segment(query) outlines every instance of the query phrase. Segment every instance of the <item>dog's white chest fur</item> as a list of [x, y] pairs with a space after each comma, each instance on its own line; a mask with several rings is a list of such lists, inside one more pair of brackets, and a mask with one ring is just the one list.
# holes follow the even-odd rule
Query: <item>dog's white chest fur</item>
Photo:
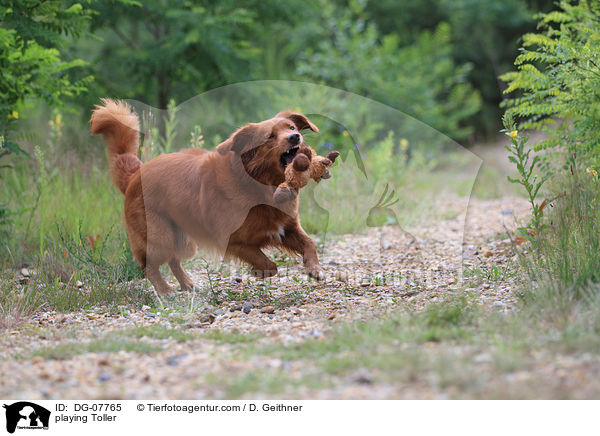
[[277, 231], [275, 231], [267, 232], [267, 236], [271, 239], [280, 243], [282, 242], [282, 239], [285, 235], [285, 229], [280, 224]]

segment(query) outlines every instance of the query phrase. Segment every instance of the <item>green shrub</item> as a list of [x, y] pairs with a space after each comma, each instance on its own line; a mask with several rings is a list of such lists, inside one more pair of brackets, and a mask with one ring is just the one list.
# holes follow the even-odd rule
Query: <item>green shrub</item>
[[301, 58], [296, 71], [301, 77], [356, 93], [389, 105], [414, 117], [456, 139], [465, 139], [473, 130], [473, 126], [465, 125], [464, 121], [479, 111], [481, 104], [479, 93], [465, 80], [471, 68], [470, 64], [456, 65], [452, 57], [451, 31], [448, 24], [441, 23], [433, 30], [423, 30], [412, 44], [403, 45], [397, 34], [380, 35], [375, 25], [360, 18], [364, 12], [364, 5], [360, 2], [352, 2], [352, 8], [346, 9], [340, 19], [338, 10], [329, 5], [324, 8], [326, 28], [331, 29], [331, 35], [322, 39], [314, 48], [308, 48]]
[[507, 73], [500, 77], [509, 84], [506, 93], [519, 92], [516, 96], [506, 101], [507, 113], [520, 119], [519, 129], [538, 129], [548, 134], [548, 138], [536, 144], [536, 150], [552, 148], [568, 153], [568, 163], [573, 166], [579, 158], [590, 159], [597, 168], [600, 163], [600, 44], [600, 0], [583, 0], [576, 4], [564, 1], [559, 3], [560, 9], [539, 16], [539, 32], [524, 35], [521, 53], [515, 60], [517, 71]]

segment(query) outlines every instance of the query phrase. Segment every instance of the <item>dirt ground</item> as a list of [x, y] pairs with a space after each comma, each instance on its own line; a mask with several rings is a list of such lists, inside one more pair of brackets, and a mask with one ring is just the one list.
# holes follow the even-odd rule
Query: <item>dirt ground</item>
[[[339, 236], [328, 240], [320, 258], [328, 277], [325, 282], [309, 281], [296, 260], [272, 253], [280, 263], [280, 277], [266, 283], [234, 273], [215, 282], [211, 293], [208, 279], [215, 281], [218, 275], [208, 273], [203, 263], [196, 261], [192, 266], [192, 275], [204, 288], [193, 296], [181, 294], [163, 302], [162, 310], [145, 307], [137, 311], [125, 309], [120, 313], [111, 313], [100, 308], [86, 313], [39, 313], [26, 326], [2, 335], [0, 373], [12, 375], [0, 378], [0, 396], [7, 398], [224, 398], [243, 396], [278, 396], [283, 390], [261, 387], [261, 381], [253, 381], [252, 374], [284, 373], [288, 379], [306, 380], [315, 369], [300, 361], [286, 360], [262, 354], [261, 350], [313, 339], [324, 340], [343, 324], [383, 318], [399, 308], [409, 305], [416, 309], [462, 287], [471, 266], [482, 260], [502, 266], [511, 262], [513, 257], [506, 231], [514, 228], [519, 218], [527, 214], [527, 204], [521, 199], [512, 197], [492, 200], [471, 200], [467, 211], [455, 209], [463, 202], [451, 198], [438, 206], [452, 212], [453, 218], [407, 229], [391, 226], [370, 229], [366, 234]], [[303, 382], [293, 389], [284, 388], [285, 396], [312, 398], [352, 398], [427, 397], [433, 394], [417, 386], [366, 386], [360, 382], [348, 383], [333, 376], [328, 383], [315, 387]], [[482, 305], [490, 310], [509, 311], [514, 307], [511, 277], [492, 282], [481, 280], [473, 290]], [[226, 381], [233, 378], [239, 381], [233, 388]], [[185, 310], [188, 304], [203, 310]]]

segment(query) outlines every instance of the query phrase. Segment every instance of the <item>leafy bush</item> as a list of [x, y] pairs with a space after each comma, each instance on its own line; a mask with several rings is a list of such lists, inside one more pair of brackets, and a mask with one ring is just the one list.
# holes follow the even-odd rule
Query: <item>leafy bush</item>
[[591, 159], [596, 168], [600, 163], [600, 67], [598, 63], [600, 58], [600, 0], [583, 0], [575, 5], [565, 1], [560, 3], [560, 9], [539, 16], [539, 32], [524, 35], [521, 53], [516, 59], [517, 71], [507, 73], [500, 77], [509, 83], [506, 93], [520, 92], [518, 96], [509, 99], [505, 104], [508, 114], [520, 119], [519, 128], [540, 130], [548, 134], [548, 138], [535, 145], [536, 150], [552, 148], [568, 153], [568, 164], [576, 164], [576, 156]]
[[[62, 35], [77, 36], [81, 35], [86, 27], [90, 12], [78, 3], [70, 4], [66, 2], [41, 2], [37, 0], [21, 0], [17, 1], [4, 1], [0, 6], [0, 20], [2, 24], [0, 31], [0, 67], [2, 71], [2, 79], [0, 83], [0, 134], [6, 136], [8, 117], [15, 110], [17, 103], [30, 96], [40, 97], [55, 105], [60, 103], [59, 97], [78, 93], [84, 89], [85, 81], [72, 83], [66, 73], [72, 68], [83, 65], [81, 60], [65, 61], [58, 49], [62, 44]], [[17, 147], [14, 143], [9, 143], [4, 149], [0, 150], [0, 154], [9, 147]]]
[[469, 64], [457, 65], [453, 62], [450, 28], [447, 24], [441, 23], [432, 31], [426, 30], [420, 33], [413, 44], [403, 46], [397, 34], [381, 36], [374, 24], [369, 24], [361, 18], [363, 7], [359, 2], [354, 2], [354, 9], [346, 10], [340, 20], [337, 10], [330, 5], [325, 8], [326, 27], [331, 34], [320, 41], [314, 49], [309, 48], [301, 57], [297, 70], [299, 76], [369, 97], [405, 112], [456, 139], [464, 139], [473, 131], [473, 127], [465, 125], [463, 121], [478, 111], [481, 105], [480, 95], [466, 80], [471, 67]]

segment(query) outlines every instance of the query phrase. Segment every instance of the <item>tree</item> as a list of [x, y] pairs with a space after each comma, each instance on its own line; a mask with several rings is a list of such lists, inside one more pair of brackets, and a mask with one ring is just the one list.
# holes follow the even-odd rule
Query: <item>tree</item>
[[172, 98], [181, 101], [200, 93], [229, 83], [251, 79], [261, 58], [261, 44], [267, 39], [279, 39], [278, 35], [270, 31], [272, 23], [289, 20], [290, 26], [300, 25], [291, 18], [302, 11], [302, 4], [298, 1], [283, 4], [273, 1], [248, 1], [241, 4], [234, 0], [216, 2], [204, 0], [197, 1], [183, 0], [150, 0], [133, 4], [114, 4], [110, 1], [104, 1], [98, 4], [92, 28], [102, 40], [88, 41], [79, 44], [76, 53], [89, 61], [97, 81], [91, 93], [94, 100], [99, 95], [107, 95], [137, 99], [164, 109]]
[[62, 1], [27, 0], [3, 0], [0, 5], [0, 157], [13, 152], [23, 152], [16, 143], [12, 142], [8, 134], [10, 126], [18, 116], [16, 109], [18, 103], [31, 96], [42, 98], [51, 103], [58, 103], [61, 96], [73, 95], [84, 90], [85, 80], [73, 83], [67, 74], [71, 69], [83, 65], [83, 61], [77, 60], [65, 61], [58, 48], [63, 44], [64, 36], [79, 37], [87, 27], [91, 11], [78, 3]]

